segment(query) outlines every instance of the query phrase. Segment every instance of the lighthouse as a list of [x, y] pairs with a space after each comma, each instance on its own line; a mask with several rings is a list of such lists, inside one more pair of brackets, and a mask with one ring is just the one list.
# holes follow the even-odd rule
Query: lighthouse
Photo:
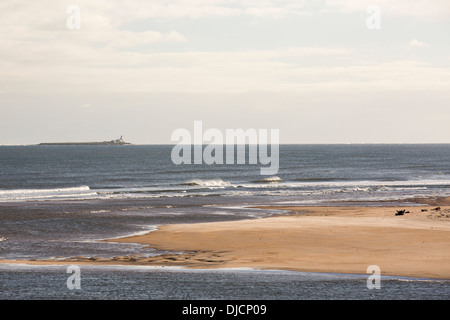
[[111, 143], [118, 144], [122, 144], [124, 143], [123, 136], [122, 134], [119, 139], [112, 140]]

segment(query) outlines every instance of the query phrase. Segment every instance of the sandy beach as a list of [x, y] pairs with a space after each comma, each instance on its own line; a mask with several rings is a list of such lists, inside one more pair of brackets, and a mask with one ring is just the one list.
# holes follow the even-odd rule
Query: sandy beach
[[[429, 205], [408, 207], [270, 207], [289, 211], [289, 214], [259, 219], [208, 223], [162, 225], [155, 231], [143, 235], [107, 240], [113, 242], [146, 244], [150, 247], [175, 252], [154, 257], [125, 256], [110, 259], [77, 257], [61, 260], [14, 261], [22, 263], [43, 264], [92, 264], [180, 266], [188, 268], [247, 268], [365, 274], [369, 265], [379, 265], [382, 275], [389, 275], [443, 279], [450, 279], [450, 202], [447, 198], [438, 200], [428, 200]], [[404, 215], [396, 215], [397, 210], [405, 210]], [[3, 263], [13, 263], [3, 259]]]

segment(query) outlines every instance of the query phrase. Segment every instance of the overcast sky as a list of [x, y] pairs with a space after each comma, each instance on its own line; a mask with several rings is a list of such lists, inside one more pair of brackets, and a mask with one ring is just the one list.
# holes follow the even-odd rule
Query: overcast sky
[[[171, 132], [178, 128], [193, 130], [193, 120], [203, 120], [203, 128], [279, 129], [281, 143], [450, 143], [450, 0], [170, 0], [164, 1], [66, 0], [1, 0], [0, 8], [0, 144], [29, 144], [58, 141], [99, 141], [115, 139], [123, 134], [126, 141], [138, 144], [170, 143]], [[375, 13], [366, 9], [375, 4], [380, 10], [380, 29], [374, 28]], [[66, 9], [75, 4], [80, 10], [80, 29], [75, 28], [74, 12]]]

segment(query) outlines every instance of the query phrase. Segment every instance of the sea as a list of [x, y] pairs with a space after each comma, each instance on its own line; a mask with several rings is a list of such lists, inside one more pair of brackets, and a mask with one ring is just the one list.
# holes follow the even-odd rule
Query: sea
[[[344, 145], [279, 145], [279, 168], [277, 173], [269, 176], [261, 175], [262, 163], [200, 164], [173, 164], [171, 145], [62, 145], [0, 146], [0, 259], [35, 259], [76, 257], [109, 257], [129, 255], [153, 256], [167, 252], [137, 244], [106, 243], [100, 240], [152, 232], [162, 225], [253, 219], [289, 213], [283, 210], [254, 208], [258, 206], [323, 206], [352, 205], [356, 206], [421, 205], [417, 198], [450, 196], [450, 144], [348, 144]], [[448, 300], [450, 296], [450, 282], [446, 280], [381, 276], [381, 288], [368, 289], [369, 275], [314, 273], [274, 270], [237, 269], [193, 270], [173, 267], [125, 266], [80, 266], [81, 288], [69, 288], [67, 280], [72, 275], [66, 267], [56, 263], [51, 266], [34, 266], [22, 264], [0, 264], [0, 299], [5, 300], [215, 300], [239, 299], [246, 300]], [[247, 146], [246, 155], [253, 150]]]

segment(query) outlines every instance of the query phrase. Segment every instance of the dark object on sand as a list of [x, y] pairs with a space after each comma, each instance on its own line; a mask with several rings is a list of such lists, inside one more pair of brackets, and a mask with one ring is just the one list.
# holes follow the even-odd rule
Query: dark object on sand
[[422, 212], [428, 211], [428, 209], [421, 209], [421, 213]]
[[439, 207], [437, 207], [431, 210], [439, 211], [442, 209]]
[[398, 215], [403, 215], [405, 212], [405, 210], [397, 210], [396, 215], [395, 213], [396, 217]]

